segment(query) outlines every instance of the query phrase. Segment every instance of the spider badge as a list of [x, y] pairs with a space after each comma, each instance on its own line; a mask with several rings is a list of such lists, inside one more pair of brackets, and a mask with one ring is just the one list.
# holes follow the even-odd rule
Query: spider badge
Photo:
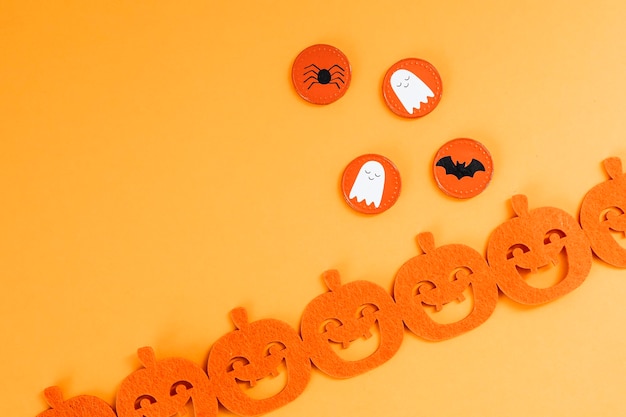
[[338, 49], [332, 46], [323, 44], [317, 44], [304, 49], [295, 59], [292, 69], [292, 79], [294, 88], [300, 97], [311, 103], [324, 105], [332, 103], [342, 97], [348, 90], [351, 79], [351, 68], [347, 57]]

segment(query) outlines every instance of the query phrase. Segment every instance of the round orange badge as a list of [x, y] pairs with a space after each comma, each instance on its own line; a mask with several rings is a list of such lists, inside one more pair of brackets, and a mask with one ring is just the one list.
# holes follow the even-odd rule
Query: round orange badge
[[395, 63], [387, 72], [383, 81], [383, 97], [388, 107], [397, 115], [408, 118], [415, 118], [423, 116], [431, 112], [438, 104], [442, 96], [442, 86], [441, 77], [433, 65], [426, 61], [415, 58], [408, 58]]
[[395, 165], [388, 159], [380, 155], [374, 154], [366, 154], [359, 157], [350, 162], [344, 171], [341, 184], [343, 196], [350, 207], [357, 211], [367, 214], [375, 214], [380, 213], [388, 209], [395, 203], [399, 196], [401, 187], [401, 182], [399, 172]]
[[472, 139], [461, 138], [450, 141], [443, 145], [436, 154], [433, 163], [433, 170], [435, 179], [440, 189], [450, 196], [458, 198], [469, 198], [477, 195], [485, 189], [491, 180], [493, 169], [493, 163], [490, 153], [481, 143]]
[[339, 99], [346, 93], [351, 81], [351, 69], [347, 57], [338, 49], [330, 45], [319, 44], [308, 47], [296, 57], [292, 67], [292, 80], [297, 93], [304, 99], [315, 104], [329, 104]]

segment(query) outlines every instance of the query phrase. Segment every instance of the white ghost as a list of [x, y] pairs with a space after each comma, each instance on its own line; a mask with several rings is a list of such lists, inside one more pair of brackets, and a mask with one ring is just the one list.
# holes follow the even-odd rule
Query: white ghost
[[413, 114], [414, 108], [419, 110], [422, 103], [427, 103], [429, 97], [434, 97], [433, 91], [421, 79], [411, 72], [405, 69], [399, 69], [393, 73], [390, 79], [390, 83], [393, 90], [396, 95], [408, 113]]
[[364, 163], [361, 167], [349, 194], [350, 199], [356, 197], [358, 202], [365, 201], [368, 206], [373, 202], [377, 209], [380, 205], [383, 193], [385, 180], [385, 171], [383, 165], [377, 161], [371, 160]]

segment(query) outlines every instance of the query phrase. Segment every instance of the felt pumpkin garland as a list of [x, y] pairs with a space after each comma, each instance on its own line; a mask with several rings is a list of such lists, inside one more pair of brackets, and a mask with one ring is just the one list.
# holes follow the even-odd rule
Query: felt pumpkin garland
[[[609, 179], [593, 187], [583, 198], [578, 220], [562, 210], [552, 207], [529, 208], [527, 196], [513, 195], [511, 202], [515, 216], [499, 225], [489, 236], [486, 255], [482, 256], [472, 248], [459, 244], [436, 247], [431, 232], [417, 235], [417, 242], [423, 253], [411, 258], [400, 267], [395, 277], [393, 297], [378, 285], [363, 280], [342, 284], [336, 270], [324, 272], [323, 279], [329, 291], [314, 298], [304, 309], [299, 333], [281, 320], [267, 319], [249, 322], [245, 308], [236, 308], [230, 312], [235, 329], [218, 339], [210, 350], [206, 371], [182, 357], [157, 360], [151, 347], [140, 348], [137, 353], [144, 368], [131, 373], [121, 384], [117, 393], [116, 410], [97, 397], [84, 395], [64, 400], [59, 387], [48, 387], [43, 393], [50, 408], [36, 417], [168, 417], [185, 414], [187, 405], [192, 402], [196, 417], [213, 417], [219, 413], [218, 403], [237, 415], [254, 416], [270, 412], [291, 402], [301, 394], [309, 382], [312, 362], [320, 371], [337, 378], [349, 378], [376, 368], [390, 359], [400, 347], [405, 326], [417, 336], [434, 341], [445, 340], [476, 328], [490, 317], [498, 301], [498, 288], [508, 297], [520, 303], [535, 305], [549, 302], [567, 294], [581, 285], [589, 274], [594, 254], [603, 261], [620, 268], [626, 268], [626, 248], [617, 240], [626, 238], [626, 177], [619, 158], [608, 158], [603, 163]], [[469, 290], [475, 304], [466, 316], [452, 323], [440, 323], [425, 313], [426, 307], [441, 311], [451, 302], [462, 300]], [[342, 359], [332, 347], [348, 348], [360, 338], [369, 338], [376, 325], [380, 335], [379, 344], [373, 353], [355, 360]], [[531, 274], [537, 274], [555, 263], [565, 265], [557, 283], [546, 287], [536, 287], [526, 282]], [[258, 382], [282, 373], [286, 375], [286, 382], [279, 392], [260, 398], [249, 392]]]

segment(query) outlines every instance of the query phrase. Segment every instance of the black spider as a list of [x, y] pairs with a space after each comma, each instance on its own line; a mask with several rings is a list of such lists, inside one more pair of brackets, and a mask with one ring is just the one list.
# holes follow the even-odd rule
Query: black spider
[[[340, 66], [336, 64], [327, 69], [320, 68], [314, 64], [311, 64], [303, 69], [312, 68], [306, 72], [302, 75], [313, 74], [303, 81], [305, 83], [310, 80], [314, 80], [310, 84], [307, 89], [310, 89], [312, 85], [317, 84], [325, 85], [328, 84], [335, 84], [339, 90], [341, 88], [338, 81], [345, 85], [345, 83], [342, 77], [344, 77], [344, 69]], [[330, 71], [336, 69], [332, 72]]]

